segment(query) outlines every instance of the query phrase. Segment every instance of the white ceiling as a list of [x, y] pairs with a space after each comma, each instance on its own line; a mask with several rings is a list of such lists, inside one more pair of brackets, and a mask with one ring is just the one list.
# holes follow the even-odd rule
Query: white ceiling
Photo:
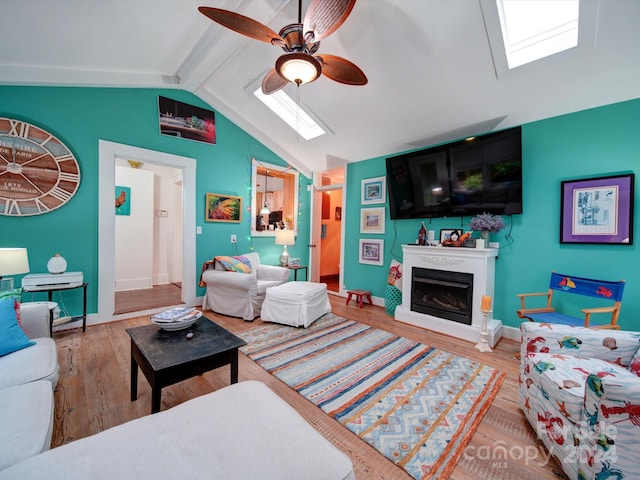
[[[256, 85], [283, 50], [224, 29], [198, 12], [197, 7], [203, 5], [233, 10], [268, 25], [275, 31], [297, 20], [297, 0], [0, 0], [3, 40], [0, 56], [0, 84], [172, 87], [190, 90], [307, 175], [349, 162], [386, 155], [497, 128], [503, 128], [597, 106], [640, 97], [640, 0], [585, 0], [592, 13], [595, 30], [583, 46], [505, 73], [500, 67], [501, 58], [492, 54], [489, 40], [496, 32], [485, 7], [484, 0], [360, 0], [338, 32], [323, 40], [319, 51], [350, 59], [364, 71], [370, 82], [364, 87], [345, 86], [324, 77], [299, 89], [300, 100], [328, 126], [332, 133], [306, 142], [251, 95], [246, 87]], [[181, 79], [177, 86], [167, 82], [174, 74]], [[303, 12], [310, 1], [303, 0]]]

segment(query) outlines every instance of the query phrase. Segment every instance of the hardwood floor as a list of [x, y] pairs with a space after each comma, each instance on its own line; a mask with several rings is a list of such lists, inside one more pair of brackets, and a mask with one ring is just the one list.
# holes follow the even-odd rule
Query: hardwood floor
[[179, 284], [156, 285], [149, 289], [123, 291], [115, 293], [115, 310], [114, 314], [120, 314], [147, 310], [159, 307], [178, 305], [182, 303], [181, 296], [181, 288]]
[[[472, 358], [505, 371], [507, 377], [490, 409], [484, 417], [450, 478], [464, 480], [530, 479], [535, 480], [565, 478], [553, 460], [546, 461], [546, 454], [518, 407], [518, 361], [515, 357], [519, 350], [518, 343], [502, 340], [493, 353], [480, 353], [471, 343], [394, 321], [381, 307], [366, 306], [362, 309], [352, 302], [346, 307], [345, 298], [329, 295], [334, 313], [445, 350]], [[111, 323], [91, 326], [83, 334], [80, 329], [61, 332], [54, 336], [59, 352], [60, 380], [55, 392], [55, 414], [52, 447], [58, 446], [151, 413], [150, 387], [143, 375], [138, 377], [138, 401], [130, 402], [130, 346], [126, 328], [149, 324], [148, 316]], [[254, 379], [262, 381], [292, 406], [312, 425], [351, 458], [358, 480], [410, 480], [406, 473], [289, 387], [241, 354], [239, 361], [239, 381]], [[225, 387], [229, 382], [230, 370], [227, 366], [163, 389], [162, 410], [170, 408], [189, 399]], [[234, 333], [244, 331], [263, 324], [259, 319], [249, 322], [205, 311], [206, 316]]]
[[339, 287], [339, 276], [340, 275], [337, 274], [333, 275], [321, 276], [319, 280], [320, 280], [321, 283], [326, 283], [327, 285], [327, 290], [335, 292], [339, 292], [340, 288]]

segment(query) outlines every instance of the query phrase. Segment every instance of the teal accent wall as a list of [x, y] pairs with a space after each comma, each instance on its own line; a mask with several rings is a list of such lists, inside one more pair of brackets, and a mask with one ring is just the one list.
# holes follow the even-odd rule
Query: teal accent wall
[[[640, 99], [629, 101], [561, 116], [523, 125], [523, 214], [506, 217], [508, 228], [492, 235], [492, 241], [499, 241], [501, 246], [496, 266], [494, 316], [508, 326], [517, 327], [521, 321], [515, 313], [519, 306], [517, 293], [546, 291], [551, 270], [578, 276], [615, 280], [626, 279], [622, 311], [619, 323], [622, 329], [640, 330], [640, 258], [637, 245], [640, 240], [634, 227], [634, 246], [613, 245], [559, 244], [560, 202], [560, 183], [565, 180], [634, 172], [640, 164]], [[389, 264], [392, 258], [402, 261], [401, 244], [415, 243], [421, 223], [421, 219], [390, 221], [387, 201], [385, 235], [361, 235], [359, 229], [361, 179], [385, 175], [385, 156], [348, 164], [346, 205], [348, 218], [345, 237], [345, 283], [348, 289], [359, 288], [371, 290], [375, 296], [384, 297]], [[384, 267], [359, 264], [358, 259], [358, 242], [360, 238], [384, 238]], [[471, 217], [425, 220], [426, 228], [435, 230], [437, 239], [441, 228], [467, 228]], [[577, 303], [571, 294], [558, 299], [566, 313], [580, 315], [578, 310], [592, 303]], [[637, 226], [638, 212], [636, 208], [633, 223]], [[636, 200], [638, 196], [637, 178], [635, 192]], [[512, 238], [512, 244], [506, 237], [508, 233]]]
[[[56, 87], [0, 86], [0, 115], [29, 122], [53, 133], [73, 151], [81, 168], [81, 184], [75, 196], [66, 205], [43, 215], [24, 217], [0, 216], [0, 247], [24, 247], [28, 249], [31, 272], [45, 272], [48, 259], [58, 251], [68, 262], [68, 271], [83, 271], [88, 285], [88, 313], [96, 313], [100, 274], [98, 267], [98, 144], [100, 139], [197, 159], [196, 184], [197, 205], [185, 205], [196, 210], [196, 225], [202, 225], [202, 234], [196, 236], [196, 271], [199, 276], [201, 263], [217, 255], [234, 255], [236, 250], [229, 240], [231, 234], [237, 234], [239, 254], [254, 249], [260, 253], [263, 262], [277, 264], [281, 249], [275, 245], [273, 238], [250, 238], [251, 158], [283, 166], [286, 162], [219, 113], [215, 113], [217, 140], [215, 145], [159, 134], [158, 113], [158, 95], [205, 108], [213, 109], [196, 96], [186, 91], [167, 89], [79, 88]], [[204, 222], [206, 192], [240, 195], [243, 199], [242, 224]], [[307, 258], [309, 238], [309, 194], [306, 187], [311, 181], [300, 174], [298, 235], [295, 245], [289, 249], [291, 256]], [[73, 315], [81, 312], [81, 289], [65, 293], [65, 305]], [[197, 288], [196, 295], [204, 295], [204, 288]], [[20, 283], [21, 276], [15, 276], [16, 284]]]

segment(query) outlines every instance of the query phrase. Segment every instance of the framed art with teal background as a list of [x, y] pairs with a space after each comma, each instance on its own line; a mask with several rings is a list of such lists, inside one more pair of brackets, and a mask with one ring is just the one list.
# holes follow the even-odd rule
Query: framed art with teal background
[[131, 191], [130, 187], [122, 186], [115, 186], [115, 211], [116, 215], [122, 215], [129, 216], [131, 213]]

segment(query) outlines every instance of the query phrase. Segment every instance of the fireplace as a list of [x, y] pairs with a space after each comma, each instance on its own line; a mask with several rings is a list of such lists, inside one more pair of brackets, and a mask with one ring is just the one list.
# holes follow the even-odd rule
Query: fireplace
[[[403, 269], [405, 276], [402, 287], [402, 304], [397, 307], [395, 313], [396, 320], [474, 342], [479, 342], [483, 316], [481, 302], [483, 295], [494, 296], [495, 264], [499, 249], [489, 248], [452, 248], [411, 245], [403, 245]], [[493, 312], [489, 312], [487, 319], [488, 342], [493, 347], [501, 337], [502, 321], [493, 318]]]
[[473, 277], [472, 273], [454, 272], [423, 268], [412, 267], [411, 310], [416, 312], [433, 315], [437, 317], [447, 319], [467, 325], [472, 325]]

